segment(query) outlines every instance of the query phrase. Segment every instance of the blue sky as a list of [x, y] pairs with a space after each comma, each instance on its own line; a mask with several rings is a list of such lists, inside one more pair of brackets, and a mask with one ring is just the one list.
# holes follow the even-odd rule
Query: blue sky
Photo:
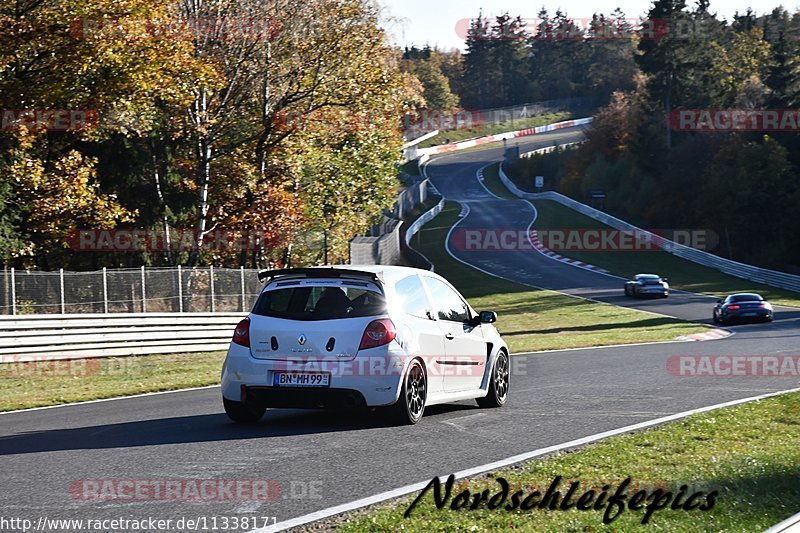
[[[389, 30], [391, 43], [403, 46], [413, 43], [421, 46], [427, 43], [445, 48], [463, 48], [463, 40], [456, 28], [458, 22], [476, 17], [482, 7], [485, 15], [496, 15], [506, 11], [524, 18], [535, 18], [543, 5], [553, 14], [559, 7], [574, 19], [590, 18], [594, 12], [610, 13], [617, 7], [621, 7], [627, 17], [636, 18], [645, 15], [652, 3], [647, 0], [562, 0], [545, 3], [525, 0], [377, 0], [384, 8], [384, 26]], [[781, 0], [711, 0], [711, 11], [729, 19], [736, 11], [743, 12], [750, 6], [759, 14], [770, 11], [781, 4]], [[784, 7], [791, 12], [799, 8], [800, 0], [783, 1]], [[694, 5], [694, 0], [687, 0], [687, 4]]]

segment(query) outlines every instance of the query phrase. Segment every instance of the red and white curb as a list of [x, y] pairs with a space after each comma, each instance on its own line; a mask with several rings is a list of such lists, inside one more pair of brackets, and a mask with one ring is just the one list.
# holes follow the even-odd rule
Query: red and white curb
[[701, 341], [716, 340], [728, 337], [734, 334], [730, 331], [716, 328], [703, 333], [694, 334], [682, 336], [678, 337], [678, 340], [689, 341]]
[[535, 250], [548, 257], [557, 261], [590, 270], [602, 273], [609, 273], [609, 271], [588, 263], [565, 257], [543, 246], [539, 241], [537, 232], [534, 230], [530, 230], [530, 241]]
[[447, 153], [483, 145], [495, 142], [523, 137], [555, 131], [560, 129], [589, 124], [594, 120], [591, 116], [586, 118], [574, 119], [541, 126], [508, 132], [500, 133], [492, 135], [434, 147], [418, 149], [415, 154], [424, 155], [433, 155]]

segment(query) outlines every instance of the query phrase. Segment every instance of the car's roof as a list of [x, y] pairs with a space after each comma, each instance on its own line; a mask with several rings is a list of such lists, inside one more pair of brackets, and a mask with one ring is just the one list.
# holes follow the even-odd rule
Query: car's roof
[[[377, 274], [379, 278], [387, 282], [399, 279], [414, 274], [428, 274], [435, 275], [433, 272], [421, 269], [411, 267], [392, 265], [328, 265], [330, 266], [310, 267], [311, 268], [345, 270], [352, 270]], [[287, 274], [291, 273], [287, 271]]]
[[660, 276], [655, 274], [637, 274], [636, 273], [635, 278], [660, 278]]

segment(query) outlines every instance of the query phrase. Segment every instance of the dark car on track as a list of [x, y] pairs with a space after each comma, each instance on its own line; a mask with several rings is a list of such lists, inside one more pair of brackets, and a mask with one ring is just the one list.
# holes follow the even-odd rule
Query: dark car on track
[[719, 300], [713, 310], [713, 319], [715, 323], [727, 324], [738, 321], [740, 322], [753, 321], [772, 321], [774, 315], [772, 305], [760, 295], [755, 293], [738, 293], [727, 296], [724, 300]]
[[625, 295], [631, 297], [661, 297], [666, 298], [669, 294], [669, 285], [667, 282], [667, 278], [663, 278], [655, 274], [636, 274], [632, 280], [626, 281], [624, 288]]

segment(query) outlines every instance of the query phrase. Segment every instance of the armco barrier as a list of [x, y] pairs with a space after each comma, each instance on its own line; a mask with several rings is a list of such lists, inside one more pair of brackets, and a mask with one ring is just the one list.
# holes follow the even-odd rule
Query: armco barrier
[[499, 174], [501, 180], [512, 193], [521, 198], [533, 200], [541, 199], [555, 201], [603, 223], [615, 229], [633, 231], [648, 236], [654, 243], [665, 251], [681, 258], [718, 270], [723, 273], [751, 281], [793, 291], [800, 292], [800, 276], [757, 267], [722, 258], [704, 251], [682, 245], [634, 226], [613, 216], [586, 205], [556, 192], [532, 193], [521, 190], [510, 180], [501, 165]]
[[227, 350], [235, 326], [247, 313], [159, 313], [147, 314], [117, 313], [110, 314], [56, 315], [26, 315], [0, 318], [0, 363], [6, 363], [44, 359], [50, 360], [166, 353], [200, 352]]
[[405, 237], [406, 244], [410, 245], [411, 240], [415, 234], [419, 232], [420, 229], [438, 215], [442, 211], [445, 201], [443, 198], [439, 203], [419, 217], [411, 224], [406, 232]]

